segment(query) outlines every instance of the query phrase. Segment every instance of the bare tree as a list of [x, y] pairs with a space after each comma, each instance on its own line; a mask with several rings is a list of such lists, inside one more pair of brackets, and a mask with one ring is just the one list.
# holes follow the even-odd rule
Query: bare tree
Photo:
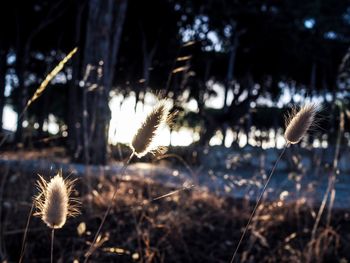
[[108, 132], [111, 113], [108, 105], [109, 95], [114, 77], [115, 67], [116, 66], [122, 31], [126, 13], [128, 0], [122, 0], [118, 1], [112, 0], [89, 0], [89, 6], [87, 28], [85, 43], [85, 48], [83, 57], [83, 70], [89, 66], [93, 68], [90, 72], [86, 80], [92, 85], [85, 85], [84, 91], [86, 102], [83, 108], [83, 116], [86, 120], [83, 125], [84, 141], [83, 147], [84, 149], [84, 159], [85, 163], [104, 164], [107, 160]]

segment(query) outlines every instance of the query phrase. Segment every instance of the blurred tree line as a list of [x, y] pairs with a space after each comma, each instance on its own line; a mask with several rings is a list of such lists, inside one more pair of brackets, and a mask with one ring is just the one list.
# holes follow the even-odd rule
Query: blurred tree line
[[[281, 127], [283, 109], [259, 104], [259, 98], [266, 98], [272, 102], [277, 102], [286, 86], [296, 95], [302, 91], [309, 96], [323, 96], [331, 110], [336, 99], [341, 98], [347, 106], [348, 90], [348, 69], [346, 53], [350, 40], [350, 1], [314, 0], [310, 1], [292, 0], [201, 0], [159, 0], [147, 1], [125, 0], [61, 0], [53, 2], [47, 0], [3, 1], [0, 13], [0, 117], [6, 104], [11, 105], [17, 113], [21, 114], [28, 100], [51, 69], [74, 47], [78, 47], [79, 51], [43, 94], [18, 121], [15, 142], [26, 142], [26, 130], [35, 131], [38, 138], [47, 137], [45, 125], [51, 113], [56, 117], [60, 125], [60, 134], [68, 135], [65, 142], [73, 158], [88, 163], [105, 163], [107, 159], [108, 128], [111, 115], [108, 102], [112, 91], [126, 96], [134, 91], [137, 101], [144, 101], [146, 91], [157, 91], [174, 100], [175, 108], [180, 110], [180, 123], [201, 127], [199, 144], [206, 145], [218, 129], [225, 135], [228, 128], [237, 127], [249, 130], [252, 125], [258, 128]], [[205, 103], [209, 96], [216, 94], [212, 84], [220, 84], [224, 89], [224, 104], [222, 109], [208, 108]], [[196, 100], [198, 107], [198, 112], [181, 113], [183, 103], [192, 99]]]

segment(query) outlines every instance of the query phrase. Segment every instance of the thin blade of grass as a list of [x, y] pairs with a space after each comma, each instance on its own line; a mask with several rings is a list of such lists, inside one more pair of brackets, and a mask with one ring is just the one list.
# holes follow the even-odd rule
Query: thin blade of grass
[[35, 92], [31, 99], [28, 101], [26, 106], [23, 112], [25, 112], [30, 105], [37, 99], [41, 96], [44, 91], [53, 78], [62, 70], [65, 65], [72, 57], [77, 51], [79, 49], [76, 47], [64, 58], [59, 63], [46, 77], [39, 87]]
[[152, 199], [152, 202], [158, 200], [168, 197], [183, 191], [188, 190], [189, 190], [195, 187], [195, 185], [192, 185], [188, 187], [184, 187], [180, 189], [175, 190], [171, 192], [157, 197]]

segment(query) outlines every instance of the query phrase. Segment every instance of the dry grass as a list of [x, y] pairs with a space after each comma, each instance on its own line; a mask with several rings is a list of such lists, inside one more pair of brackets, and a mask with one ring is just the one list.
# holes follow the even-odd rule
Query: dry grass
[[[307, 132], [314, 123], [316, 114], [318, 110], [318, 105], [313, 103], [304, 105], [299, 111], [293, 110], [291, 114], [286, 119], [286, 128], [284, 136], [286, 141], [286, 144], [271, 170], [271, 171], [258, 198], [256, 204], [253, 209], [247, 223], [239, 240], [229, 263], [233, 263], [235, 260], [238, 252], [244, 239], [247, 232], [253, 220], [257, 210], [261, 202], [266, 190], [269, 183], [275, 170], [287, 147], [288, 147], [292, 144], [297, 144], [305, 136]], [[252, 232], [253, 236], [257, 233]]]
[[[232, 254], [232, 246], [238, 241], [253, 205], [240, 200], [219, 197], [197, 188], [155, 201], [151, 201], [156, 197], [167, 193], [173, 190], [151, 182], [118, 182], [117, 197], [113, 202], [112, 210], [98, 239], [96, 249], [89, 262], [228, 262]], [[320, 226], [316, 240], [310, 243], [310, 233], [314, 220], [314, 210], [301, 201], [290, 203], [278, 200], [260, 206], [251, 225], [252, 234], [242, 244], [238, 257], [243, 262], [304, 262], [308, 259], [312, 262], [338, 262], [343, 258], [350, 258], [349, 213], [335, 210], [333, 227]], [[112, 198], [117, 182], [113, 179], [101, 177], [98, 179], [92, 178], [91, 192], [89, 192], [84, 180], [79, 180], [79, 194], [83, 196], [83, 208], [82, 215], [67, 222], [64, 228], [57, 232], [55, 240], [55, 258], [60, 262], [72, 262], [76, 259], [82, 262], [92, 236], [96, 231], [103, 215]], [[3, 229], [2, 240], [6, 240], [4, 252], [1, 257], [11, 262], [18, 260], [26, 217], [30, 207], [28, 196], [32, 195], [34, 179], [27, 175], [10, 171], [4, 184], [6, 185], [3, 199], [4, 209], [1, 217]], [[30, 225], [24, 262], [48, 262], [50, 236], [45, 227], [39, 220], [34, 218]]]
[[79, 214], [78, 205], [78, 200], [71, 197], [72, 192], [74, 187], [75, 180], [63, 179], [61, 170], [57, 175], [50, 179], [50, 181], [46, 181], [43, 177], [39, 175], [39, 179], [37, 183], [39, 190], [39, 192], [35, 198], [35, 205], [38, 210], [36, 214], [45, 222], [48, 227], [53, 228], [62, 228], [65, 223], [66, 223], [67, 217], [73, 217]]
[[67, 54], [57, 65], [45, 78], [40, 85], [31, 98], [27, 103], [25, 108], [23, 112], [37, 99], [40, 97], [45, 90], [46, 88], [49, 84], [59, 72], [63, 69], [65, 65], [73, 56], [76, 52], [77, 52], [78, 48], [75, 48]]
[[315, 119], [318, 109], [318, 105], [313, 103], [304, 105], [298, 112], [295, 108], [292, 112], [287, 118], [286, 123], [285, 137], [286, 141], [290, 144], [295, 144], [299, 142], [305, 135], [312, 125], [314, 125]]
[[157, 136], [160, 130], [166, 125], [171, 123], [173, 116], [170, 112], [170, 106], [168, 100], [161, 100], [147, 116], [141, 126], [137, 131], [134, 136], [130, 145], [135, 155], [140, 158], [144, 156], [150, 152], [156, 152], [159, 148], [156, 141]]

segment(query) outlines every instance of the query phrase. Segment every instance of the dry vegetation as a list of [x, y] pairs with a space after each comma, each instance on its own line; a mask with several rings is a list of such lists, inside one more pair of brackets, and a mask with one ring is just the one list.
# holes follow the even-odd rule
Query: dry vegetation
[[[173, 190], [151, 182], [117, 182], [112, 178], [106, 178], [99, 176], [78, 181], [78, 195], [82, 196], [83, 207], [81, 216], [68, 220], [65, 227], [55, 232], [55, 261], [60, 262], [82, 262], [100, 222], [111, 199], [116, 185], [118, 185], [117, 196], [113, 203], [111, 212], [97, 241], [94, 253], [89, 262], [228, 262], [232, 254], [232, 250], [240, 236], [252, 209], [252, 205], [245, 201], [219, 197], [198, 188], [181, 192], [159, 200], [151, 201], [156, 197], [167, 193]], [[320, 226], [316, 239], [310, 244], [311, 230], [314, 223], [316, 211], [301, 200], [291, 203], [285, 203], [281, 200], [271, 203], [265, 203], [259, 208], [251, 225], [251, 234], [243, 242], [238, 255], [241, 261], [252, 262], [325, 262], [343, 262], [350, 257], [349, 213], [342, 211], [333, 211], [333, 224], [336, 228]], [[1, 257], [13, 262], [18, 260], [27, 216], [31, 206], [28, 196], [34, 195], [34, 175], [6, 169], [1, 169], [3, 176], [1, 180], [3, 208], [1, 212]], [[24, 262], [48, 262], [50, 254], [50, 230], [37, 218], [32, 218], [29, 230], [24, 258]]]
[[[328, 214], [325, 221], [315, 227], [317, 209], [309, 206], [302, 197], [291, 202], [280, 199], [270, 202], [264, 201], [264, 192], [278, 162], [278, 159], [267, 180], [257, 202], [218, 196], [198, 187], [179, 191], [150, 181], [117, 181], [116, 177], [106, 177], [101, 174], [86, 175], [78, 181], [75, 191], [72, 184], [66, 185], [59, 174], [48, 182], [41, 179], [39, 184], [41, 192], [38, 197], [34, 187], [36, 178], [31, 174], [14, 167], [2, 166], [1, 197], [3, 206], [0, 211], [1, 221], [1, 259], [10, 262], [17, 261], [21, 254], [23, 236], [26, 236], [23, 258], [24, 262], [51, 262], [103, 262], [227, 262], [235, 260], [241, 262], [344, 262], [350, 257], [349, 213], [345, 211], [334, 210]], [[313, 122], [316, 110], [313, 106], [296, 111], [287, 128], [286, 137], [287, 143], [286, 147], [301, 140]], [[154, 138], [155, 131], [167, 118], [170, 111], [166, 111], [162, 117], [148, 118], [140, 129], [147, 127], [147, 120], [156, 120], [148, 133], [137, 132], [136, 136], [139, 142], [146, 142], [145, 148], [133, 147], [134, 154], [144, 153]], [[42, 218], [49, 227], [64, 227], [55, 231], [55, 243], [53, 233], [39, 220], [31, 216], [32, 203], [28, 196], [37, 196], [36, 201], [40, 200], [39, 211]], [[71, 209], [69, 201], [79, 196], [81, 201], [81, 215], [66, 222], [67, 212]], [[51, 211], [53, 215], [59, 215], [60, 224], [55, 218], [51, 224], [45, 211]], [[52, 185], [57, 177], [60, 181], [57, 192]], [[63, 216], [55, 210], [64, 206]], [[30, 219], [28, 232], [26, 226], [28, 214]], [[328, 222], [330, 213], [333, 217], [332, 225]], [[235, 247], [238, 251], [232, 256]], [[305, 112], [310, 114], [303, 118]]]
[[[59, 175], [47, 182], [41, 176], [39, 180], [39, 194], [35, 192], [33, 175], [18, 169], [3, 166], [0, 189], [2, 205], [0, 211], [1, 224], [0, 233], [1, 240], [0, 257], [3, 262], [21, 261], [28, 262], [102, 262], [233, 262], [332, 262], [336, 261], [345, 262], [350, 258], [349, 245], [349, 214], [344, 211], [329, 210], [326, 224], [319, 224], [323, 210], [316, 211], [301, 198], [288, 203], [282, 199], [264, 203], [264, 193], [279, 161], [287, 147], [300, 141], [314, 123], [318, 105], [310, 104], [290, 114], [285, 133], [286, 145], [276, 162], [256, 202], [221, 197], [199, 188], [176, 191], [153, 182], [139, 181], [116, 181], [116, 177], [107, 178], [100, 174], [85, 174], [74, 190], [71, 181], [66, 181]], [[131, 142], [132, 153], [122, 169], [122, 174], [126, 173], [126, 167], [134, 156], [141, 157], [150, 152], [159, 150], [158, 146], [154, 145], [159, 129], [173, 118], [166, 101], [161, 101], [147, 117]], [[78, 210], [70, 202], [79, 196], [82, 202], [81, 216], [66, 222], [66, 218], [71, 214], [78, 214]], [[32, 215], [33, 203], [37, 206], [40, 217], [51, 229], [51, 238], [49, 229]], [[36, 99], [44, 90], [45, 85], [32, 100]], [[32, 203], [28, 196], [36, 196]], [[330, 225], [331, 212], [334, 219]], [[57, 230], [54, 235], [54, 228], [63, 228]]]

